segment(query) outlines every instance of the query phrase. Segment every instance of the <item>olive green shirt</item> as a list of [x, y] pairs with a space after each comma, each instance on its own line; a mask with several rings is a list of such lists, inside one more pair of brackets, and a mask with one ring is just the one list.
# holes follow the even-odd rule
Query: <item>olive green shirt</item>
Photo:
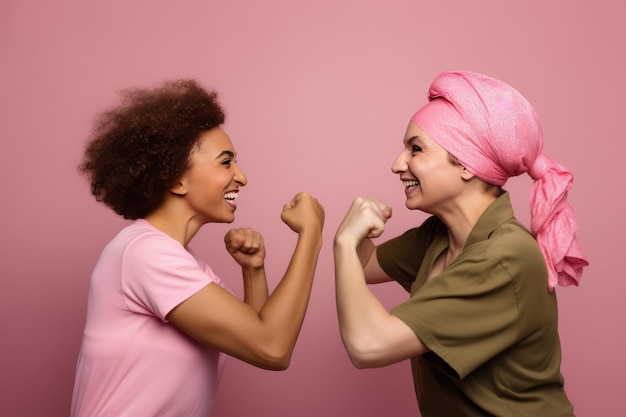
[[448, 246], [447, 229], [437, 217], [430, 217], [420, 226], [377, 247], [378, 260], [383, 270], [410, 292], [410, 298], [390, 312], [406, 323], [431, 351], [411, 360], [418, 403], [423, 417], [504, 416], [548, 416], [552, 417], [573, 416], [573, 409], [563, 389], [563, 378], [560, 371], [561, 353], [557, 325], [557, 307], [556, 294], [547, 290], [547, 273], [545, 261], [535, 239], [514, 216], [508, 193], [505, 192], [486, 209], [471, 232], [461, 254], [439, 275], [427, 281], [428, 273], [435, 260]]

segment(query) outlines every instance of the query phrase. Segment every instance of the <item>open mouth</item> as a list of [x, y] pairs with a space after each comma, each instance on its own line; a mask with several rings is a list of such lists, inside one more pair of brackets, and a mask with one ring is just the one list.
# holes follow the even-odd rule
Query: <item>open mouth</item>
[[415, 180], [404, 180], [406, 181], [402, 181], [403, 185], [407, 188], [413, 187], [419, 185], [419, 181]]
[[236, 192], [228, 192], [224, 194], [224, 198], [229, 204], [234, 205], [235, 203], [236, 197], [237, 199], [238, 193]]

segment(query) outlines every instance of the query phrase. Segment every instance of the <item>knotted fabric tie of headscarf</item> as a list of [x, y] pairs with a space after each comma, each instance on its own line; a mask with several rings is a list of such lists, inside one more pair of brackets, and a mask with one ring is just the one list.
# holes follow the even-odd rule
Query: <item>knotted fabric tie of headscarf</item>
[[578, 285], [582, 275], [582, 268], [588, 265], [575, 237], [575, 232], [578, 228], [578, 223], [571, 207], [567, 201], [567, 193], [573, 182], [573, 175], [566, 168], [554, 161], [544, 154], [540, 154], [529, 171], [531, 177], [534, 181], [531, 187], [531, 232], [537, 240], [548, 265], [549, 288], [552, 289], [557, 285], [563, 286]]
[[574, 181], [571, 172], [542, 153], [543, 139], [540, 122], [533, 108], [522, 95], [506, 83], [477, 73], [456, 71], [442, 73], [432, 82], [428, 96], [429, 102], [413, 116], [412, 121], [422, 128], [429, 136], [460, 161], [462, 165], [479, 178], [491, 184], [503, 186], [510, 177], [527, 172], [534, 181], [531, 188], [531, 231], [540, 246], [548, 267], [548, 289], [553, 290], [556, 285], [566, 286], [579, 284], [583, 267], [588, 265], [576, 240], [575, 233], [579, 225], [567, 200], [567, 193]]

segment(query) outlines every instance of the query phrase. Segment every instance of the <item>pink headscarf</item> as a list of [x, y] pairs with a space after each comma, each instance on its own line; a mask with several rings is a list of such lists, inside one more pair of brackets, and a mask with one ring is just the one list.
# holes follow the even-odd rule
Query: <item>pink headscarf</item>
[[531, 232], [535, 237], [547, 262], [548, 270], [548, 289], [553, 290], [556, 285], [565, 286], [578, 285], [582, 275], [582, 268], [588, 264], [576, 240], [575, 233], [579, 225], [567, 200], [567, 193], [573, 182], [573, 176], [571, 172], [542, 153], [543, 141], [541, 126], [534, 109], [522, 95], [504, 82], [473, 72], [442, 72], [431, 84], [428, 96], [429, 102], [410, 119], [423, 129], [429, 136], [460, 161], [462, 165], [479, 178], [491, 184], [504, 185], [508, 178], [527, 172], [534, 181], [531, 188]]

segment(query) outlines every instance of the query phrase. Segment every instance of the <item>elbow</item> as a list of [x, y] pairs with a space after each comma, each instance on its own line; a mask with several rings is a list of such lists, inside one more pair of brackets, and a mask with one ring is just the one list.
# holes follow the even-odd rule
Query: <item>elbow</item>
[[348, 352], [351, 362], [356, 369], [367, 369], [376, 368], [381, 366], [369, 356], [364, 354], [359, 354], [352, 352]]
[[367, 369], [380, 367], [385, 365], [381, 361], [381, 353], [376, 344], [368, 343], [357, 343], [344, 341], [344, 345], [347, 353], [354, 367], [358, 369]]
[[258, 353], [258, 359], [255, 364], [255, 365], [260, 368], [273, 371], [285, 371], [290, 365], [293, 349], [275, 346]]
[[368, 369], [372, 368], [367, 361], [362, 358], [363, 357], [358, 357], [351, 354], [349, 354], [349, 355], [351, 362], [356, 369]]
[[265, 361], [263, 368], [267, 370], [276, 371], [284, 371], [288, 369], [290, 364], [290, 357], [282, 357], [280, 358], [275, 358], [271, 360]]
[[283, 360], [285, 361], [276, 362], [272, 368], [270, 370], [276, 371], [278, 372], [287, 370], [290, 364], [290, 360]]

